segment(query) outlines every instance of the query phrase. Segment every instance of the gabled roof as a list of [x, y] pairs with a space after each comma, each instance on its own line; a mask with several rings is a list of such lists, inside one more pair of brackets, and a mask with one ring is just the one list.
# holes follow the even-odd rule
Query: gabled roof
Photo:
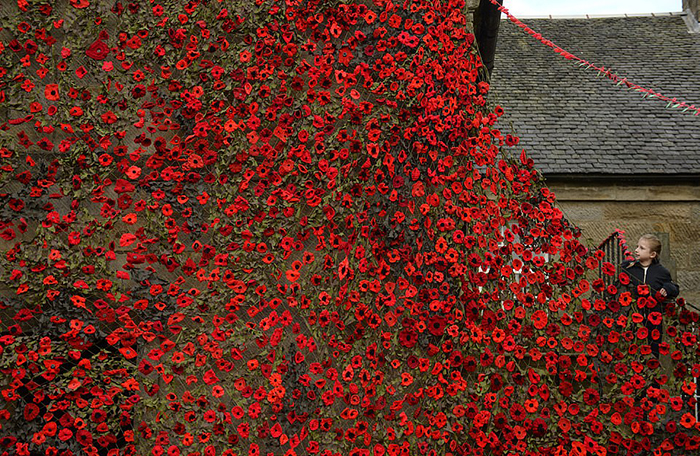
[[[508, 20], [503, 20], [500, 27], [490, 97], [492, 103], [502, 106], [506, 113], [500, 120], [502, 132], [509, 132], [511, 122], [513, 130], [521, 139], [519, 146], [524, 147], [544, 175], [645, 175], [652, 174], [677, 175], [700, 174], [700, 117], [667, 107], [665, 102], [643, 99], [638, 93], [615, 86], [614, 82], [561, 57]], [[643, 87], [700, 106], [700, 33], [690, 33], [683, 13], [671, 13], [664, 15], [617, 17], [527, 19], [522, 21], [560, 47], [590, 62], [603, 66]]]

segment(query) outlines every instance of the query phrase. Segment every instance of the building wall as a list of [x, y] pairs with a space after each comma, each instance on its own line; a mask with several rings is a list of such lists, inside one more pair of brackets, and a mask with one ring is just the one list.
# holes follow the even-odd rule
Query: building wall
[[660, 236], [665, 244], [661, 262], [669, 268], [680, 287], [682, 298], [700, 308], [700, 185], [666, 185], [650, 186], [601, 184], [549, 183], [549, 187], [555, 191], [559, 204], [566, 217], [582, 230], [582, 241], [590, 246], [596, 246], [616, 229], [625, 230], [628, 246], [633, 250], [640, 235], [651, 232]]
[[700, 14], [700, 0], [683, 0], [682, 6], [683, 10], [690, 9], [694, 14], [696, 18], [700, 17], [699, 12]]

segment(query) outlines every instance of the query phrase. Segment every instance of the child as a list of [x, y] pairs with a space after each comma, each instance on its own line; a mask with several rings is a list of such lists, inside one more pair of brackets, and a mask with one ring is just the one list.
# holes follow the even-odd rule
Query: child
[[621, 272], [628, 277], [632, 288], [633, 294], [637, 295], [636, 290], [638, 286], [646, 284], [650, 287], [650, 295], [654, 298], [657, 292], [661, 297], [661, 301], [665, 298], [673, 299], [677, 296], [679, 291], [678, 286], [673, 283], [669, 271], [658, 262], [662, 246], [660, 240], [654, 234], [645, 234], [639, 239], [635, 253], [636, 260], [623, 262]]
[[[654, 299], [646, 302], [651, 303], [640, 310], [646, 319], [646, 326], [649, 332], [648, 340], [651, 346], [652, 352], [658, 359], [659, 353], [659, 345], [661, 338], [662, 325], [650, 322], [648, 317], [653, 312], [663, 312], [663, 302], [667, 299], [673, 299], [679, 294], [679, 287], [673, 283], [669, 271], [658, 262], [662, 246], [660, 240], [654, 234], [646, 234], [640, 237], [634, 253], [637, 260], [623, 262], [621, 266], [621, 274], [627, 277], [629, 284], [630, 290], [636, 298], [640, 295], [639, 291], [640, 285], [648, 285], [649, 289], [648, 296]], [[659, 334], [652, 334], [657, 329]]]

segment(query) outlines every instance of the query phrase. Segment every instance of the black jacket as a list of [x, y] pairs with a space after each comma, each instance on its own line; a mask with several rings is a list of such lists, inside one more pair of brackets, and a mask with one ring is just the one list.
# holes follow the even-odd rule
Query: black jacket
[[645, 275], [644, 269], [637, 261], [624, 261], [621, 266], [621, 274], [626, 275], [629, 279], [628, 289], [637, 297], [637, 285], [647, 284], [651, 289], [651, 295], [653, 298], [660, 289], [665, 289], [667, 293], [666, 299], [673, 299], [679, 295], [679, 287], [673, 282], [669, 271], [659, 263], [652, 263], [648, 268]]

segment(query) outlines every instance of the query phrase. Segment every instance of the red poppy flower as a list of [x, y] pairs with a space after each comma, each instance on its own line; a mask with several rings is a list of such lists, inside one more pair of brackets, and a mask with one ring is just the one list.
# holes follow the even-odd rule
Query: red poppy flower
[[690, 428], [694, 427], [696, 423], [696, 419], [693, 415], [689, 413], [684, 413], [679, 422], [679, 424], [685, 428]]
[[135, 186], [129, 182], [123, 179], [117, 179], [114, 187], [114, 191], [117, 193], [129, 193], [134, 191], [135, 190]]
[[89, 57], [96, 60], [103, 60], [107, 56], [109, 52], [109, 48], [102, 40], [98, 39], [89, 46], [85, 53]]
[[73, 433], [70, 429], [64, 428], [59, 431], [58, 432], [58, 439], [65, 442], [65, 441], [69, 440], [73, 437]]
[[45, 90], [44, 94], [46, 99], [50, 101], [56, 101], [60, 99], [59, 88], [57, 84], [48, 84], [45, 86]]
[[40, 411], [39, 407], [35, 404], [33, 403], [29, 403], [25, 405], [24, 410], [24, 419], [27, 421], [31, 421], [33, 420], [39, 415]]
[[87, 74], [87, 71], [82, 65], [75, 70], [75, 74], [79, 79], [83, 79], [86, 74]]
[[141, 168], [137, 166], [131, 166], [126, 170], [125, 175], [131, 179], [137, 179], [141, 174]]
[[538, 310], [533, 313], [532, 318], [533, 325], [538, 329], [543, 329], [547, 326], [548, 322], [548, 317], [546, 312], [542, 310]]
[[116, 115], [111, 111], [104, 112], [101, 116], [102, 121], [107, 124], [111, 124], [115, 123], [118, 119]]

